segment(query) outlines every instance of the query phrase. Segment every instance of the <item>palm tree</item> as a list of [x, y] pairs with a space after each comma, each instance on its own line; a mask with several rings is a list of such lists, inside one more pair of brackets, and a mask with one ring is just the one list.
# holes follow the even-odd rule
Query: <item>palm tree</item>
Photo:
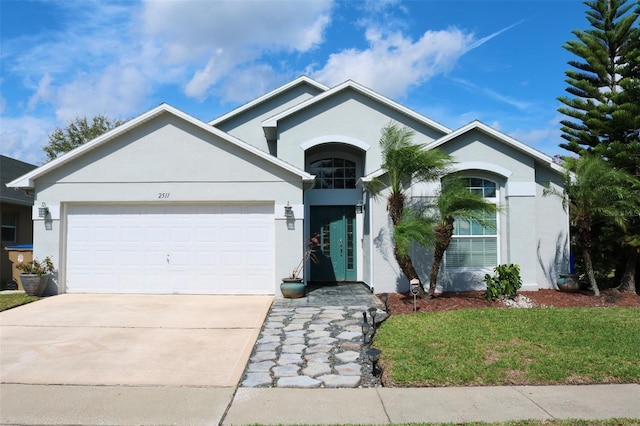
[[595, 295], [599, 297], [600, 293], [595, 277], [591, 254], [592, 250], [592, 227], [596, 219], [602, 219], [624, 230], [629, 219], [634, 215], [638, 214], [639, 197], [638, 192], [638, 180], [623, 170], [616, 169], [599, 157], [590, 152], [579, 158], [564, 158], [565, 171], [563, 180], [564, 188], [560, 190], [548, 186], [544, 191], [544, 195], [555, 195], [562, 198], [565, 211], [568, 209], [572, 223], [575, 228], [577, 236], [582, 246], [582, 255], [585, 269], [590, 286]]
[[454, 226], [456, 219], [461, 219], [475, 222], [485, 227], [494, 228], [495, 224], [485, 218], [489, 215], [494, 216], [498, 210], [496, 204], [488, 201], [480, 194], [470, 191], [463, 179], [452, 177], [443, 180], [441, 192], [434, 203], [432, 214], [436, 220], [434, 225], [435, 239], [434, 257], [430, 274], [429, 296], [433, 298], [436, 288], [438, 275], [445, 252], [449, 246], [454, 232]]
[[417, 183], [433, 181], [438, 179], [445, 174], [452, 161], [449, 155], [438, 149], [425, 150], [424, 145], [412, 143], [414, 132], [406, 127], [399, 127], [395, 124], [389, 124], [383, 128], [380, 143], [383, 162], [381, 167], [386, 173], [378, 178], [373, 179], [367, 186], [368, 191], [375, 197], [379, 195], [384, 189], [389, 188], [389, 193], [387, 197], [387, 207], [394, 229], [394, 256], [400, 268], [406, 277], [410, 280], [418, 277], [409, 253], [409, 239], [424, 243], [431, 232], [431, 227], [423, 216], [415, 214], [412, 210], [406, 210], [407, 202], [407, 191], [410, 186]]

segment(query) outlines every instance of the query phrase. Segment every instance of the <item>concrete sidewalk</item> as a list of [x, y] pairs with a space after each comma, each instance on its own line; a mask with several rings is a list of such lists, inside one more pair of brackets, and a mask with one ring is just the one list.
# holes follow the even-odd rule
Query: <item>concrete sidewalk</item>
[[492, 387], [432, 388], [390, 388], [332, 389], [238, 388], [230, 408], [222, 424], [227, 425], [262, 424], [378, 424], [425, 422], [441, 423], [452, 422], [457, 423], [474, 421], [493, 422], [532, 419], [592, 419], [629, 418], [640, 419], [640, 384], [625, 384], [619, 385], [561, 386], [514, 386]]
[[494, 422], [531, 419], [588, 419], [631, 418], [640, 420], [640, 384], [573, 386], [525, 386], [438, 388], [341, 388], [337, 389], [243, 388], [152, 386], [75, 386], [2, 384], [1, 389], [4, 402], [0, 424], [41, 425], [166, 425], [170, 424], [185, 425], [306, 424], [389, 424], [426, 422], [433, 423]]

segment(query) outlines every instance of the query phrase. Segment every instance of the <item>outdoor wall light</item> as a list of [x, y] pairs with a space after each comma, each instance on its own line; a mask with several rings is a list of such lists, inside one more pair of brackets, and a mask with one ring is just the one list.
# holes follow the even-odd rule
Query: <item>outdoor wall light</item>
[[44, 201], [38, 209], [38, 216], [41, 218], [45, 218], [49, 213], [49, 209], [46, 205]]
[[288, 201], [287, 203], [284, 207], [284, 214], [285, 218], [291, 218], [293, 217], [293, 213], [292, 206], [291, 206]]
[[378, 363], [381, 352], [381, 350], [373, 348], [371, 348], [366, 351], [366, 353], [369, 359], [372, 363], [372, 375], [377, 376], [378, 369], [377, 368], [377, 363]]
[[364, 213], [364, 205], [362, 201], [358, 201], [358, 202], [355, 207], [355, 210], [356, 214], [360, 214]]

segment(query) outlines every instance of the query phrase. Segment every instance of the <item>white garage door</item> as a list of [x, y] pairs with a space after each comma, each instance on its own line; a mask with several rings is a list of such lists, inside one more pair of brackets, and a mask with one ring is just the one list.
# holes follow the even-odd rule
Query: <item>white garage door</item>
[[112, 205], [70, 206], [68, 213], [66, 277], [66, 291], [70, 293], [145, 293], [168, 294], [274, 294], [274, 225], [273, 204], [218, 204], [211, 205]]

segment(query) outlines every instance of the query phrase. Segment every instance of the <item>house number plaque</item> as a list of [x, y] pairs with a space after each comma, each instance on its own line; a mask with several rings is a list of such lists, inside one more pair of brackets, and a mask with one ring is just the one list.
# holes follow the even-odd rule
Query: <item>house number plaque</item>
[[170, 193], [166, 192], [160, 192], [162, 193], [158, 193], [158, 198], [161, 199], [168, 199], [170, 197]]

